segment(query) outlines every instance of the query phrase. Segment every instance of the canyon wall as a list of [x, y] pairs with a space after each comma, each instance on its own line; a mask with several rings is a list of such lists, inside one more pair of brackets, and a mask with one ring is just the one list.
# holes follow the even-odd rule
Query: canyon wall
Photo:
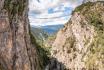
[[37, 53], [36, 46], [31, 44], [30, 33], [28, 17], [28, 0], [0, 0], [0, 70], [41, 70], [41, 64], [38, 57]]
[[[79, 6], [73, 11], [71, 19], [65, 24], [64, 28], [59, 31], [56, 38], [55, 42], [53, 44], [51, 53], [52, 57], [56, 58], [57, 61], [61, 63], [60, 67], [61, 68], [62, 67], [62, 69], [63, 70], [65, 69], [66, 70], [104, 70], [104, 2], [89, 2], [84, 4], [83, 4]], [[56, 70], [62, 70], [58, 69], [59, 65], [57, 62], [56, 66]], [[64, 67], [61, 66], [62, 64], [63, 66]]]

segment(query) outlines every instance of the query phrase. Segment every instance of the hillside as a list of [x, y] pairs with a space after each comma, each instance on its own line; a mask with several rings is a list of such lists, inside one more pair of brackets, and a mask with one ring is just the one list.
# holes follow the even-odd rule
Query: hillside
[[[59, 70], [77, 70], [104, 70], [104, 2], [100, 2], [102, 1], [98, 2], [88, 2], [79, 6], [73, 11], [71, 19], [68, 21], [64, 28], [59, 31], [56, 38], [54, 43], [53, 44], [51, 54], [57, 60], [53, 60], [52, 61], [53, 64], [54, 64], [53, 61], [55, 61], [56, 63], [55, 68], [51, 69], [52, 70], [54, 69]], [[51, 68], [53, 66], [51, 63], [49, 66]], [[56, 61], [61, 62], [59, 63], [58, 64]]]
[[42, 29], [39, 27], [37, 27], [31, 26], [31, 30], [32, 36], [33, 34], [38, 44], [40, 44], [42, 46], [44, 44], [44, 40], [45, 42], [48, 37], [48, 33], [47, 33]]
[[38, 44], [44, 47], [51, 47], [56, 37], [57, 32], [62, 28], [63, 28], [63, 25], [48, 25], [46, 26], [39, 26], [41, 27], [35, 26], [31, 26], [31, 32], [34, 36]]
[[63, 29], [63, 25], [59, 24], [61, 25], [51, 25], [43, 26], [41, 27], [44, 31], [48, 33], [48, 35], [53, 35], [57, 33], [62, 27]]
[[75, 8], [70, 19], [64, 26], [62, 25], [53, 25], [43, 26], [38, 28], [33, 26], [30, 27], [29, 23], [28, 14], [29, 10], [28, 7], [29, 1], [27, 0], [0, 0], [0, 70], [104, 70], [104, 1], [102, 0], [84, 0], [82, 5], [79, 6]]

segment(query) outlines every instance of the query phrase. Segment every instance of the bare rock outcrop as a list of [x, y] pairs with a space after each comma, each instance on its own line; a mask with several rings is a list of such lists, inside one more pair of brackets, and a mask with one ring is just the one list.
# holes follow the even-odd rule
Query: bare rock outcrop
[[29, 29], [28, 12], [28, 0], [0, 0], [0, 70], [41, 70], [41, 67], [39, 59], [37, 54], [36, 47], [32, 47], [32, 45], [30, 39]]
[[[63, 29], [58, 32], [56, 39], [52, 47], [52, 49], [51, 53], [53, 57], [57, 59], [57, 61], [62, 63], [65, 67], [64, 69], [58, 69], [61, 70], [92, 70], [104, 70], [104, 2], [97, 2], [91, 3], [93, 2], [89, 2], [85, 4], [83, 4], [75, 9], [73, 12], [71, 19], [66, 23]], [[58, 70], [57, 68], [56, 70]]]

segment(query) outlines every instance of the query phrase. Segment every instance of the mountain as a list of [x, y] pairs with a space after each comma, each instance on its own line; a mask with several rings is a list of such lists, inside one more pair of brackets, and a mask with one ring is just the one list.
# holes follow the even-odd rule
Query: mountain
[[[40, 32], [41, 31], [42, 33], [42, 31], [48, 34], [48, 35], [52, 35], [57, 33], [61, 28], [63, 28], [64, 25], [60, 24], [58, 25], [52, 25], [40, 26], [35, 26], [31, 25], [32, 29], [35, 28], [36, 30], [35, 30], [37, 33], [39, 31]], [[39, 30], [37, 31], [37, 29]]]
[[54, 42], [57, 32], [62, 28], [63, 28], [63, 25], [49, 25], [45, 26], [38, 26], [40, 27], [35, 26], [31, 26], [31, 32], [34, 36], [38, 44], [45, 47], [51, 47], [53, 42]]
[[62, 28], [63, 28], [63, 25], [53, 25], [41, 26], [37, 27], [39, 26], [35, 26], [31, 25], [31, 32], [34, 36], [38, 44], [42, 45], [41, 46], [45, 43], [48, 45], [52, 44], [55, 38], [58, 31]]
[[[29, 31], [31, 29], [29, 29], [28, 12], [28, 0], [0, 0], [0, 70], [43, 70], [42, 67], [42, 65], [40, 59], [41, 59], [38, 54], [38, 50], [36, 49], [37, 45], [36, 44], [34, 39], [33, 41], [33, 37], [31, 37], [31, 35]], [[34, 43], [32, 42], [34, 41]]]
[[50, 35], [53, 34], [57, 33], [62, 27], [63, 29], [63, 25], [59, 24], [61, 25], [52, 25], [42, 26], [41, 28]]
[[44, 41], [48, 38], [48, 33], [43, 30], [43, 29], [39, 27], [31, 26], [31, 30], [32, 36], [33, 34], [38, 44], [39, 43], [41, 45], [43, 45]]
[[[38, 28], [34, 28], [33, 26], [30, 30], [30, 27], [28, 19], [28, 0], [0, 0], [0, 70], [104, 70], [104, 1], [95, 2], [96, 1], [92, 2], [87, 2], [77, 7], [73, 12], [70, 20], [63, 26], [58, 25], [52, 26], [45, 26]], [[51, 43], [48, 45], [52, 47], [47, 52], [47, 48], [41, 48], [45, 46], [43, 45], [39, 45], [36, 40], [45, 40], [46, 37], [47, 39], [47, 32], [50, 36], [51, 34], [54, 36], [50, 37], [50, 38], [47, 43]], [[48, 54], [52, 53], [51, 54], [51, 55]], [[86, 0], [88, 1], [90, 0]], [[57, 32], [58, 30], [58, 34]]]
[[32, 26], [31, 24], [31, 30], [32, 36], [33, 34], [38, 44], [45, 47], [51, 47], [53, 42], [54, 42], [54, 41], [56, 37], [57, 32], [62, 28], [63, 28], [63, 25], [53, 25], [41, 26], [37, 27], [39, 26]]
[[50, 64], [46, 67], [50, 70], [104, 70], [104, 2], [102, 1], [98, 2], [88, 2], [83, 4], [79, 6], [73, 11], [71, 19], [63, 26], [65, 27], [61, 29], [58, 33], [54, 42], [52, 46], [51, 52], [51, 56], [56, 59], [51, 60]]

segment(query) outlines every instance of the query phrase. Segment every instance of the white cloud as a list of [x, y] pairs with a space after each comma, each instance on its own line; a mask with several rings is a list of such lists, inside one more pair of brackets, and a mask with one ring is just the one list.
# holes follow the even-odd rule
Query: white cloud
[[57, 6], [57, 3], [60, 1], [58, 0], [53, 1], [49, 0], [45, 1], [46, 0], [40, 0], [40, 4], [37, 0], [30, 0], [29, 5], [30, 11], [33, 10], [38, 10], [43, 12], [47, 10], [48, 8]]
[[31, 21], [30, 20], [31, 25], [40, 25], [38, 26], [43, 25], [41, 26], [48, 25], [52, 25], [63, 24], [68, 21], [65, 19], [69, 19], [71, 17], [69, 16], [66, 17], [64, 17], [52, 19], [34, 19], [33, 17], [29, 17]]
[[30, 0], [29, 2], [29, 6], [30, 10], [39, 10], [43, 12], [49, 8], [53, 8], [57, 7], [61, 4], [64, 4], [64, 6], [68, 6], [69, 8], [69, 6], [73, 8], [77, 6], [79, 4], [78, 0], [50, 0], [44, 1], [46, 0], [40, 0], [40, 2], [39, 2], [36, 0]]
[[[68, 11], [64, 11], [67, 9], [65, 9], [66, 7], [70, 8], [74, 8], [81, 3], [79, 3], [79, 0], [46, 0], [48, 1], [44, 0], [38, 0], [40, 1], [34, 0], [30, 0], [29, 3], [29, 10], [30, 10], [29, 14], [30, 24], [35, 25], [42, 25], [57, 24], [64, 24], [68, 19], [69, 16], [70, 18], [70, 14], [68, 13], [69, 14], [64, 14], [67, 13]], [[51, 13], [48, 12], [51, 7], [55, 12]], [[72, 11], [73, 10], [68, 10], [70, 11], [68, 12]], [[65, 19], [66, 17], [67, 19]], [[34, 13], [31, 13], [32, 12]]]

